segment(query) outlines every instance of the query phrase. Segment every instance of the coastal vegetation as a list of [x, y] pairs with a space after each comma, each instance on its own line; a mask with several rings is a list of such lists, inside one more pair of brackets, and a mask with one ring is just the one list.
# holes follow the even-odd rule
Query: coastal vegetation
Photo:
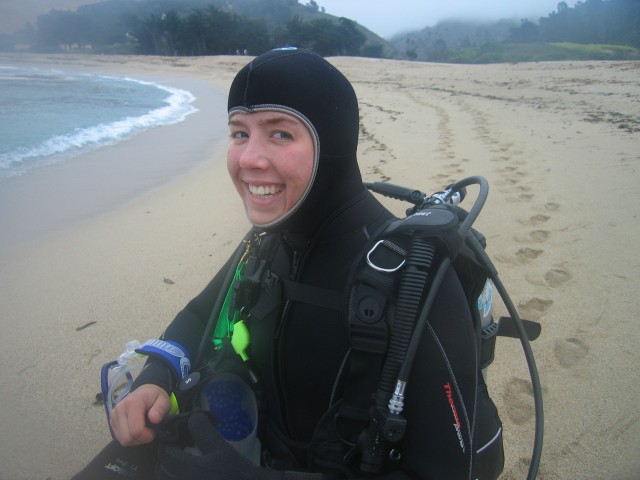
[[640, 60], [640, 0], [588, 0], [577, 2], [574, 7], [569, 7], [565, 1], [558, 2], [556, 11], [535, 21], [527, 19], [516, 20], [502, 20], [492, 23], [445, 21], [435, 26], [397, 36], [390, 40], [401, 55], [411, 60], [466, 63], [485, 63], [527, 61], [577, 60]]
[[329, 15], [313, 0], [304, 5], [292, 0], [142, 0], [138, 1], [108, 0], [82, 6], [75, 11], [52, 10], [49, 14], [39, 16], [35, 26], [28, 24], [3, 42], [6, 51], [8, 44], [39, 52], [51, 52], [63, 50], [89, 51], [100, 53], [189, 56], [246, 53], [256, 55], [276, 45], [294, 45], [309, 48], [322, 55], [391, 56], [384, 49], [385, 41], [352, 20]]
[[386, 41], [349, 18], [331, 16], [314, 0], [302, 4], [294, 0], [107, 0], [82, 6], [75, 11], [54, 10], [38, 17], [35, 25], [28, 23], [12, 34], [0, 35], [0, 50], [43, 52], [74, 51], [102, 53], [185, 56], [229, 54], [259, 54], [273, 47], [291, 45], [308, 48], [324, 56], [342, 55], [460, 63], [483, 63], [556, 60], [640, 60], [640, 2], [636, 0], [584, 0], [570, 7], [563, 1], [558, 3], [557, 10], [540, 19], [503, 20], [491, 23], [445, 21], [419, 31], [402, 33]]
[[448, 53], [446, 62], [453, 63], [485, 64], [490, 63], [506, 63], [546, 61], [613, 60], [640, 60], [640, 50], [631, 46], [600, 44], [582, 44], [566, 42], [556, 43], [505, 43], [486, 45], [482, 47], [457, 49]]

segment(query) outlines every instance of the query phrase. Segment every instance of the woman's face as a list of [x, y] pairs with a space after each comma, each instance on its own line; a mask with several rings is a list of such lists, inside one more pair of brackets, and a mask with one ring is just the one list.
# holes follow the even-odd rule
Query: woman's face
[[311, 180], [314, 158], [314, 143], [310, 132], [304, 123], [292, 115], [277, 111], [263, 111], [251, 113], [236, 112], [229, 119], [230, 141], [227, 152], [227, 167], [233, 182], [243, 201], [248, 218], [255, 225], [265, 225], [275, 221], [296, 205], [307, 189]]

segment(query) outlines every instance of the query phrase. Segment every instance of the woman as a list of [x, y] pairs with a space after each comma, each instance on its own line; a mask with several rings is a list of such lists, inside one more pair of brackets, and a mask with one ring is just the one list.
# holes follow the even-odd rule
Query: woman
[[[230, 139], [227, 156], [228, 171], [254, 227], [239, 249], [247, 251], [250, 259], [239, 268], [237, 257], [230, 259], [209, 285], [180, 312], [162, 335], [198, 359], [196, 369], [215, 353], [239, 320], [246, 329], [248, 338], [240, 353], [259, 381], [262, 403], [260, 438], [262, 445], [261, 467], [244, 463], [221, 441], [203, 457], [161, 450], [172, 460], [160, 468], [167, 478], [198, 478], [206, 473], [211, 478], [283, 478], [283, 471], [304, 470], [318, 472], [300, 478], [360, 477], [357, 438], [345, 439], [332, 427], [342, 393], [349, 387], [349, 368], [352, 349], [349, 325], [342, 310], [317, 298], [347, 298], [354, 259], [360, 258], [365, 245], [393, 216], [363, 186], [356, 155], [359, 132], [359, 114], [356, 96], [350, 82], [326, 60], [305, 50], [281, 49], [258, 56], [238, 73], [230, 88], [228, 104]], [[436, 432], [430, 411], [452, 411], [451, 395], [430, 389], [448, 370], [430, 358], [434, 340], [424, 337], [412, 375], [414, 389], [408, 392], [405, 411], [408, 422], [407, 434], [394, 448], [394, 460], [381, 467], [375, 478], [471, 478], [477, 469], [473, 446], [460, 441], [460, 435], [473, 440], [476, 421], [474, 413], [469, 424]], [[179, 376], [155, 356], [136, 382], [137, 388], [114, 408], [109, 424], [121, 446], [153, 445], [157, 429], [171, 408], [170, 394], [178, 390]], [[443, 321], [459, 329], [456, 340], [461, 356], [475, 356], [474, 334], [465, 296], [453, 270], [447, 276], [433, 312], [434, 322]], [[234, 293], [224, 279], [241, 269], [246, 279], [249, 273], [257, 278], [253, 290]], [[475, 405], [476, 371], [460, 374], [470, 377], [459, 394]], [[212, 335], [205, 329], [211, 317], [219, 319]], [[221, 300], [227, 298], [223, 311], [232, 315], [220, 314]]]

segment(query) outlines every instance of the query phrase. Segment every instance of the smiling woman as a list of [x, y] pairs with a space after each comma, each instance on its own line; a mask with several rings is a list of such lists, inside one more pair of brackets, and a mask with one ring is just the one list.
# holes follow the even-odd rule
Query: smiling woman
[[[406, 436], [380, 437], [378, 416], [369, 418], [373, 397], [386, 404], [387, 390], [373, 394], [387, 371], [396, 369], [381, 358], [395, 359], [405, 354], [402, 344], [391, 351], [398, 333], [409, 331], [392, 312], [404, 310], [401, 294], [388, 296], [387, 309], [370, 306], [374, 287], [353, 284], [359, 257], [371, 247], [375, 235], [396, 219], [364, 186], [357, 159], [360, 118], [356, 93], [348, 79], [330, 62], [308, 51], [286, 48], [259, 55], [239, 71], [230, 86], [228, 102], [229, 143], [227, 153], [228, 170], [253, 225], [229, 259], [209, 283], [170, 323], [161, 338], [187, 353], [194, 370], [187, 380], [162, 359], [152, 355], [129, 393], [111, 411], [109, 419], [115, 439], [75, 480], [104, 478], [105, 461], [128, 458], [135, 463], [142, 461], [150, 469], [159, 461], [158, 479], [198, 480], [204, 478], [324, 480], [330, 478], [433, 478], [494, 480], [502, 469], [502, 445], [496, 409], [486, 393], [480, 393], [471, 311], [456, 273], [445, 266], [428, 325], [445, 328], [448, 341], [455, 342], [455, 356], [440, 357], [443, 336], [414, 331], [416, 359], [411, 372], [413, 388], [404, 401], [394, 401], [410, 426]], [[259, 456], [240, 456], [195, 404], [218, 374], [232, 372], [245, 379], [260, 403]], [[152, 442], [174, 426], [186, 435], [185, 444], [197, 444], [201, 456], [174, 443]], [[451, 435], [450, 414], [453, 402], [460, 415], [460, 438]], [[450, 397], [432, 395], [438, 387], [455, 384]], [[184, 416], [168, 417], [174, 395]], [[487, 448], [476, 455], [474, 430]], [[187, 397], [182, 394], [180, 384], [194, 385]], [[132, 478], [148, 480], [141, 467]], [[356, 311], [363, 312], [367, 319], [355, 320]], [[411, 249], [421, 259], [429, 254]], [[420, 290], [413, 281], [405, 289]], [[370, 321], [375, 332], [362, 325]]]
[[229, 122], [231, 137], [227, 157], [227, 165], [231, 178], [243, 201], [248, 219], [256, 226], [264, 226], [272, 224], [286, 215], [290, 215], [304, 200], [311, 185], [312, 175], [317, 165], [315, 142], [309, 128], [302, 120], [289, 113], [268, 110], [251, 113], [238, 110], [231, 113]]

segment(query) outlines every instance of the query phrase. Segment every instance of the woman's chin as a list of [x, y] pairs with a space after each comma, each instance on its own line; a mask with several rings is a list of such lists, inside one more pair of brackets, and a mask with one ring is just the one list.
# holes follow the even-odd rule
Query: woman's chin
[[284, 195], [281, 194], [268, 197], [258, 197], [251, 195], [245, 198], [245, 208], [248, 219], [252, 224], [257, 226], [262, 225], [267, 225], [277, 221], [280, 218], [291, 208], [287, 203]]
[[283, 213], [279, 211], [277, 212], [272, 212], [258, 211], [251, 209], [247, 211], [247, 216], [249, 220], [252, 224], [257, 226], [262, 225], [267, 225], [273, 223], [281, 217]]

